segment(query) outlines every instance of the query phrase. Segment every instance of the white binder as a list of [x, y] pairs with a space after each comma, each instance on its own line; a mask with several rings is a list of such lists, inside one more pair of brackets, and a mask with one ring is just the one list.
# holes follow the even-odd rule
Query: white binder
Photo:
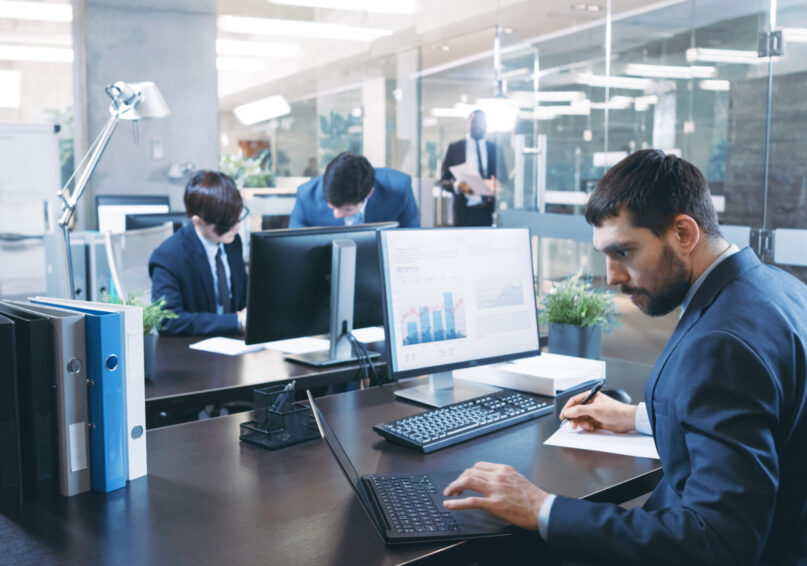
[[128, 480], [130, 481], [147, 475], [147, 452], [146, 429], [145, 391], [142, 307], [97, 302], [40, 297], [36, 297], [35, 300], [106, 312], [121, 312], [122, 327], [122, 336], [124, 336], [124, 360], [126, 376], [126, 391], [128, 462], [129, 469]]

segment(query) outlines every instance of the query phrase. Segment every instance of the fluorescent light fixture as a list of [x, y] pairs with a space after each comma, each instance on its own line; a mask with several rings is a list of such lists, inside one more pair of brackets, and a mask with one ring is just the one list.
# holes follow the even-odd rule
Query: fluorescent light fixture
[[625, 69], [625, 74], [636, 76], [658, 78], [684, 79], [703, 78], [711, 78], [715, 76], [717, 69], [713, 66], [675, 66], [659, 65], [637, 64], [628, 64]]
[[414, 0], [270, 0], [275, 4], [331, 9], [388, 14], [397, 14], [401, 15], [414, 14], [418, 9], [418, 3]]
[[700, 90], [725, 91], [730, 91], [730, 80], [702, 80], [698, 83]]
[[577, 82], [581, 84], [585, 84], [589, 86], [600, 87], [620, 88], [631, 90], [647, 90], [653, 82], [649, 79], [594, 75], [589, 73], [582, 73], [577, 76]]
[[290, 113], [290, 106], [284, 97], [279, 95], [275, 95], [236, 107], [234, 113], [239, 121], [243, 124], [248, 126], [267, 121]]
[[0, 70], [0, 108], [19, 108], [21, 105], [21, 75], [20, 71], [14, 70]]
[[437, 117], [433, 116], [429, 116], [422, 119], [422, 125], [424, 128], [433, 127], [434, 127], [438, 125], [438, 121]]
[[477, 99], [477, 106], [484, 111], [487, 117], [488, 130], [492, 132], [510, 132], [514, 130], [517, 119], [518, 119], [519, 109], [517, 105], [510, 101], [502, 98], [494, 98], [490, 99]]
[[623, 96], [612, 96], [609, 100], [608, 105], [604, 102], [591, 103], [590, 107], [594, 109], [605, 109], [606, 107], [610, 110], [621, 110], [630, 108], [634, 101], [635, 98]]
[[592, 156], [594, 167], [610, 167], [616, 164], [623, 159], [628, 156], [628, 152], [622, 151], [614, 151], [610, 152], [594, 152]]
[[580, 101], [586, 99], [586, 93], [579, 91], [539, 91], [534, 94], [534, 99], [538, 102], [565, 102]]
[[42, 2], [20, 1], [0, 1], [0, 19], [14, 19], [44, 21], [67, 22], [72, 22], [72, 6], [69, 4], [59, 4]]
[[24, 44], [46, 46], [53, 46], [72, 47], [72, 36], [69, 34], [16, 34], [4, 34], [0, 37], [0, 41], [4, 44]]
[[46, 47], [25, 46], [13, 45], [0, 45], [0, 60], [18, 61], [57, 62], [73, 62], [73, 50], [70, 48]]
[[687, 120], [683, 122], [683, 133], [686, 134], [690, 134], [695, 132], [695, 122], [692, 120]]
[[500, 79], [508, 80], [528, 75], [533, 71], [529, 68], [524, 67], [505, 72], [499, 74]]
[[649, 109], [650, 105], [657, 104], [658, 102], [658, 95], [647, 95], [634, 98], [634, 107], [636, 111], [645, 111]]
[[465, 110], [461, 110], [454, 107], [437, 107], [431, 109], [430, 113], [432, 117], [439, 118], [466, 118], [468, 114]]
[[243, 57], [216, 57], [216, 67], [218, 71], [251, 72], [255, 72], [265, 70], [267, 66], [266, 62], [260, 59]]
[[763, 57], [759, 57], [756, 51], [718, 49], [698, 48], [690, 48], [686, 50], [686, 60], [689, 62], [708, 62], [725, 63], [748, 64], [755, 64], [767, 62], [768, 58]]
[[221, 39], [216, 40], [216, 48], [217, 54], [225, 56], [250, 56], [271, 58], [276, 57], [295, 57], [298, 53], [298, 45], [290, 43], [284, 43], [253, 41]]
[[307, 38], [370, 42], [393, 33], [392, 30], [307, 21], [247, 17], [228, 15], [220, 15], [218, 19], [218, 29], [223, 32]]
[[782, 28], [784, 39], [786, 42], [807, 43], [807, 28]]

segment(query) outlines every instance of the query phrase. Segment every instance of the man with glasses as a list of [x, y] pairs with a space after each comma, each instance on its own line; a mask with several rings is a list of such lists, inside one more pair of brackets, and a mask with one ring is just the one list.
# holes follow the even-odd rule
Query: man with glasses
[[333, 159], [327, 167], [324, 176], [312, 179], [298, 188], [295, 205], [290, 218], [289, 228], [317, 226], [351, 226], [356, 224], [397, 221], [401, 227], [420, 227], [419, 216], [412, 188], [411, 176], [389, 168], [374, 168], [365, 157], [347, 152], [343, 152]]
[[233, 335], [243, 333], [246, 323], [246, 273], [239, 230], [240, 222], [246, 218], [248, 210], [244, 208], [242, 198], [232, 179], [222, 173], [211, 171], [201, 171], [192, 178], [185, 189], [184, 200], [186, 211], [191, 221], [160, 245], [153, 253], [149, 261], [149, 271], [152, 282], [152, 300], [166, 298], [166, 307], [177, 313], [178, 319], [165, 320], [161, 335], [211, 336]]

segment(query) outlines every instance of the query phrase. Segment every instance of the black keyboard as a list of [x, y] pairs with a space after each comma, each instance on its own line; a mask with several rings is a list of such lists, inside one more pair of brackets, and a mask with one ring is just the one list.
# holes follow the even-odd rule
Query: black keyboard
[[438, 493], [426, 475], [412, 475], [410, 476], [368, 476], [370, 481], [390, 524], [393, 531], [400, 533], [419, 533], [452, 532], [459, 530], [459, 526], [451, 513], [447, 511], [438, 509], [429, 495]]
[[376, 432], [390, 441], [427, 453], [553, 412], [553, 404], [539, 400], [524, 394], [508, 390], [502, 390], [485, 396], [435, 409], [372, 427]]

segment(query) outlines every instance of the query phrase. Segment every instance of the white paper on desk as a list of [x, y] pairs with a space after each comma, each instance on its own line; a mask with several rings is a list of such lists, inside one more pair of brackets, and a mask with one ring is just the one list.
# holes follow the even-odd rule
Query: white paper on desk
[[359, 342], [365, 343], [380, 342], [385, 340], [385, 334], [384, 327], [367, 327], [365, 328], [355, 329], [351, 332]]
[[274, 341], [261, 344], [268, 349], [278, 350], [290, 354], [304, 354], [319, 351], [329, 350], [330, 344], [329, 339], [306, 337]]
[[243, 340], [221, 337], [212, 337], [189, 345], [189, 348], [197, 350], [233, 356], [264, 349], [264, 344], [256, 344], [247, 346]]
[[473, 192], [472, 198], [478, 198], [482, 196], [492, 196], [493, 194], [490, 188], [483, 178], [480, 176], [479, 171], [467, 162], [458, 165], [449, 167], [450, 170], [457, 182], [466, 182]]
[[546, 445], [573, 448], [619, 454], [629, 456], [659, 459], [659, 457], [652, 436], [635, 432], [625, 433], [615, 433], [608, 431], [599, 431], [587, 432], [580, 428], [573, 430], [570, 423], [564, 423], [545, 443]]

